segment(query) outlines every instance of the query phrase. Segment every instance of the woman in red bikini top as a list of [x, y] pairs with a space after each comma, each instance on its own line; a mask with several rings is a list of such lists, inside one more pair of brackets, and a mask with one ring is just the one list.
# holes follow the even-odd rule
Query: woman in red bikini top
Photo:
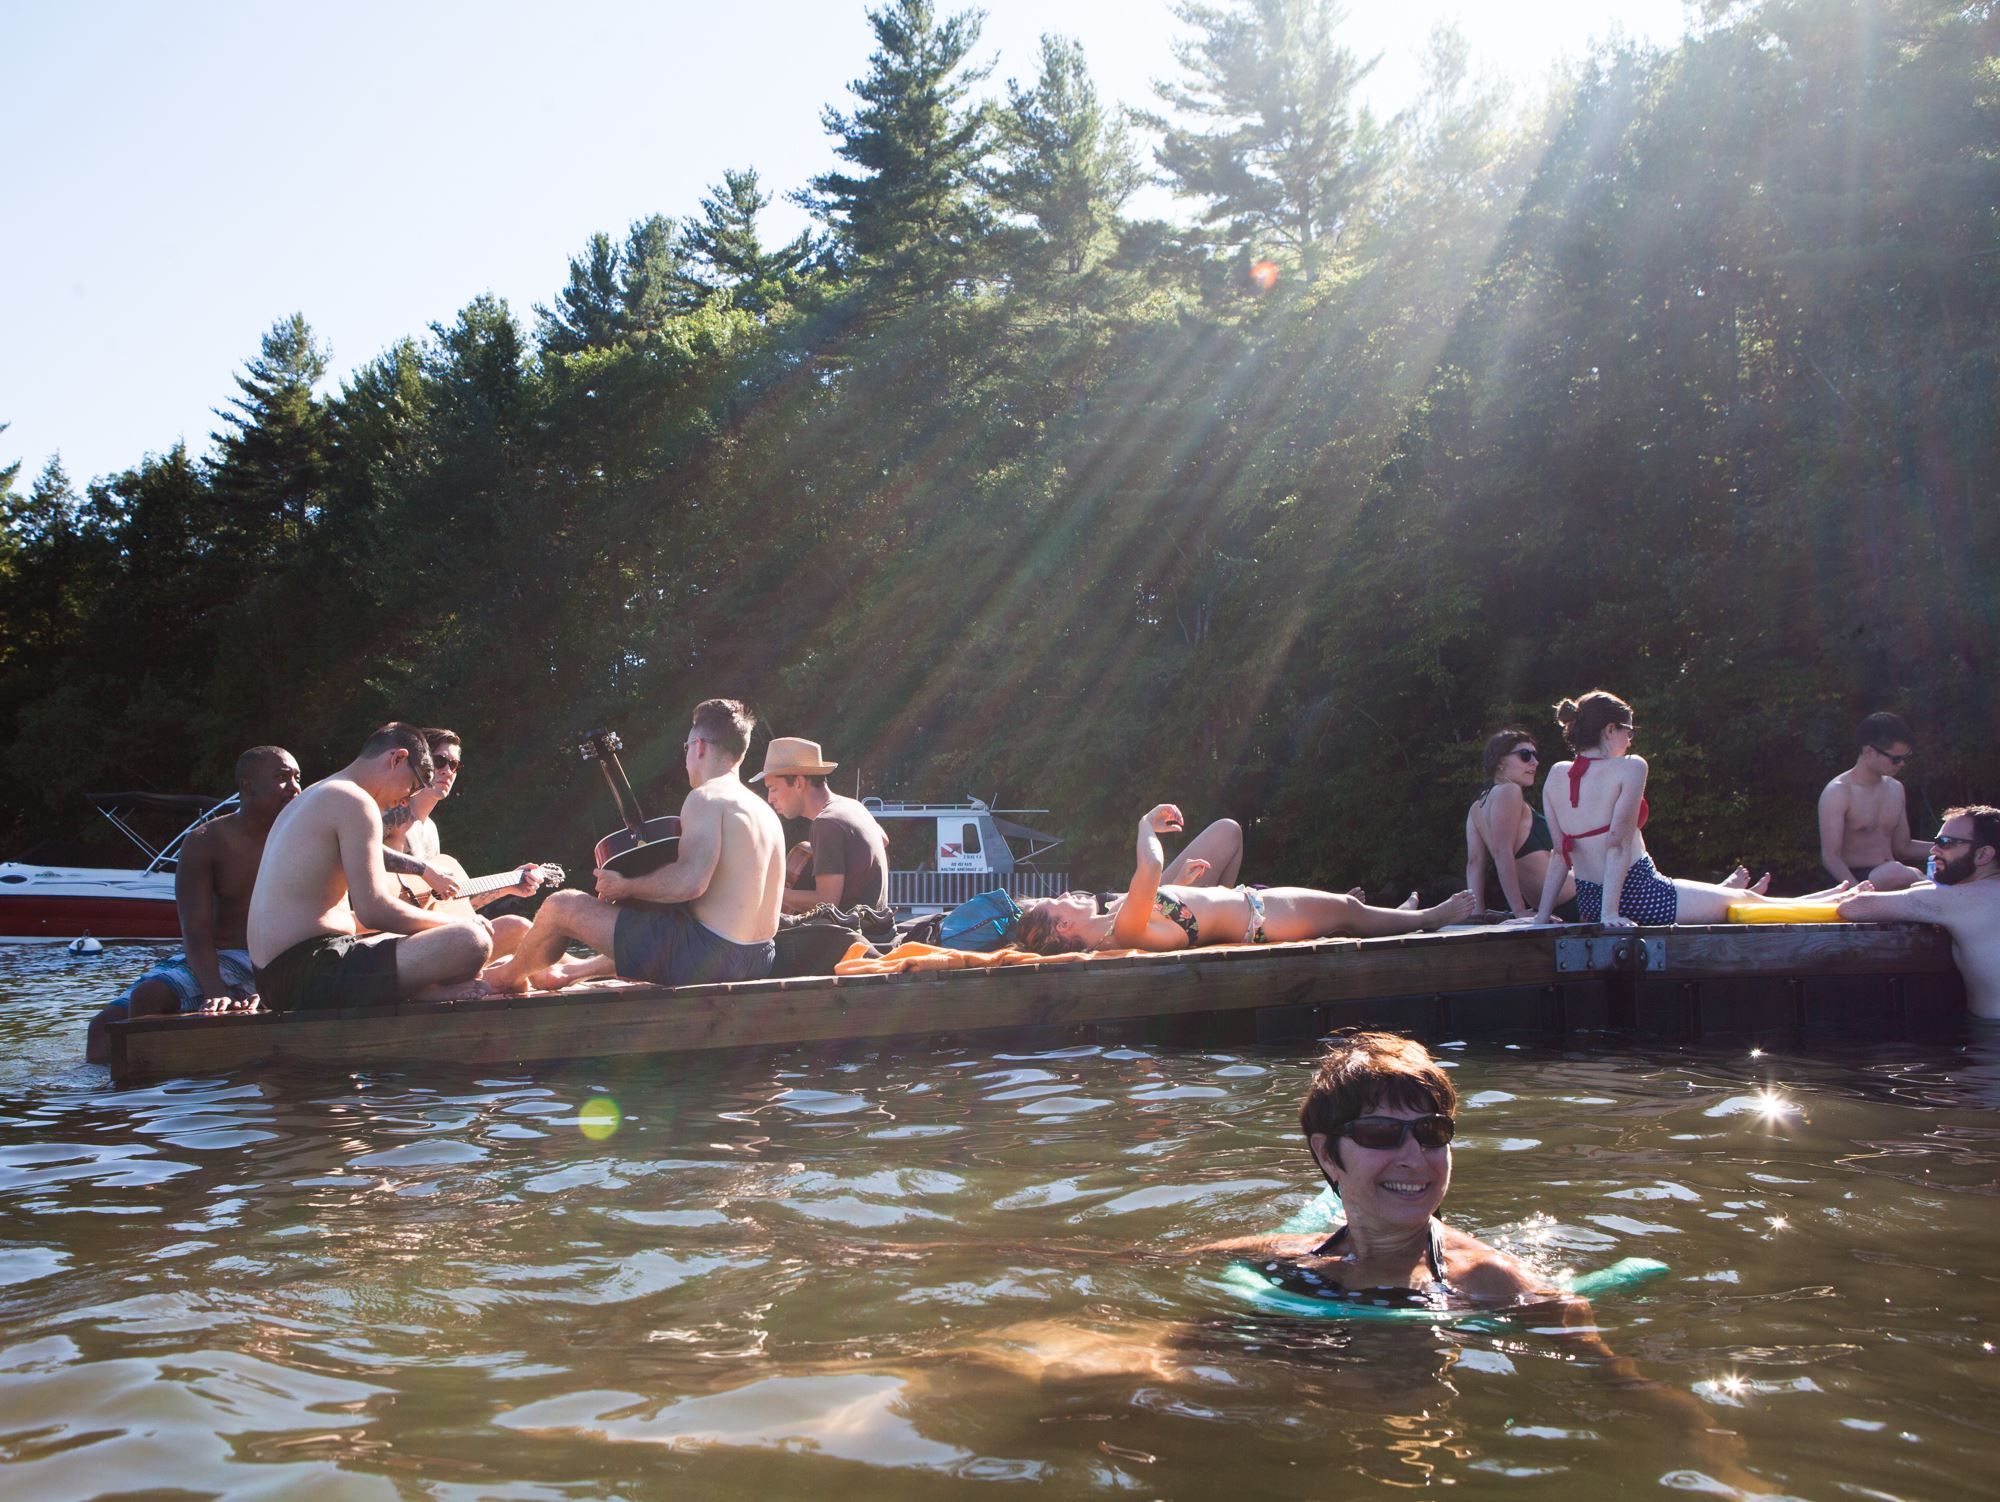
[[[1594, 690], [1575, 700], [1564, 699], [1554, 710], [1575, 758], [1555, 765], [1548, 777], [1544, 808], [1559, 855], [1549, 866], [1535, 922], [1549, 923], [1565, 871], [1574, 871], [1579, 919], [1617, 928], [1637, 924], [1703, 924], [1725, 922], [1730, 904], [1774, 900], [1748, 888], [1748, 872], [1740, 868], [1723, 884], [1667, 878], [1656, 869], [1640, 834], [1650, 815], [1645, 793], [1648, 770], [1645, 760], [1630, 754], [1636, 730], [1631, 705], [1605, 690]], [[1614, 905], [1604, 902], [1607, 889], [1621, 894]]]

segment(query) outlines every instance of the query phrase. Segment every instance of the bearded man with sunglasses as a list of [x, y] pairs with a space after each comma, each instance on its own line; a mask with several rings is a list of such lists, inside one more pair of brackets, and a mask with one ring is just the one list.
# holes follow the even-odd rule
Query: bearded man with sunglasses
[[383, 813], [430, 785], [434, 767], [422, 729], [397, 721], [372, 733], [349, 765], [301, 792], [279, 815], [271, 828], [249, 907], [247, 938], [262, 1004], [270, 1011], [480, 994], [474, 981], [493, 947], [490, 926], [477, 916], [469, 921], [433, 914], [405, 902], [384, 869]]
[[1860, 748], [1855, 765], [1829, 782], [1820, 797], [1818, 811], [1823, 866], [1838, 881], [1870, 881], [1878, 892], [1900, 890], [1924, 879], [1922, 868], [1930, 853], [1929, 847], [1911, 838], [1905, 790], [1895, 775], [1911, 757], [1913, 737], [1909, 724], [1894, 713], [1878, 712], [1865, 718], [1858, 730]]
[[[384, 814], [384, 864], [391, 873], [419, 878], [439, 901], [457, 897], [459, 863], [444, 856], [434, 814], [437, 806], [455, 791], [463, 757], [462, 739], [450, 729], [431, 727], [423, 730], [435, 771], [430, 784]], [[540, 890], [539, 863], [522, 863], [514, 885], [466, 899], [472, 909], [482, 908], [507, 896], [532, 897]], [[493, 959], [510, 954], [530, 929], [529, 920], [514, 914], [488, 920], [492, 927]], [[423, 893], [404, 885], [403, 893], [421, 901]]]
[[1976, 805], [1949, 809], [1933, 842], [1929, 863], [1930, 883], [1921, 882], [1901, 892], [1860, 892], [1838, 902], [1839, 917], [1852, 921], [1929, 923], [1945, 928], [1952, 938], [1954, 960], [1966, 986], [1968, 1006], [1977, 1018], [2000, 1022], [2000, 808]]

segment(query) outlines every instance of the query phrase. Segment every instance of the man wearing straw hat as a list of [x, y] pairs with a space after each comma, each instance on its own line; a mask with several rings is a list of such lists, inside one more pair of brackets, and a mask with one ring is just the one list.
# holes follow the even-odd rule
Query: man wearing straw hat
[[749, 780], [764, 782], [772, 809], [784, 819], [811, 819], [812, 886], [809, 890], [786, 888], [783, 907], [789, 912], [802, 912], [825, 902], [848, 911], [857, 906], [886, 907], [888, 896], [888, 863], [884, 830], [861, 802], [832, 793], [826, 778], [839, 764], [824, 759], [820, 743], [796, 737], [775, 737], [768, 746], [762, 771]]

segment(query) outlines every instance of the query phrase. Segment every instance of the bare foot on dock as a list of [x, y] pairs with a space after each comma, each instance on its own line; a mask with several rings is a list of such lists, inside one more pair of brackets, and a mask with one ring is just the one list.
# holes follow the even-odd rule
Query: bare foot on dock
[[1366, 903], [1366, 891], [1364, 887], [1357, 886], [1348, 890], [1346, 895], [1358, 901]]
[[520, 973], [515, 957], [510, 956], [485, 966], [478, 978], [490, 995], [525, 995], [532, 987], [532, 976]]
[[585, 981], [607, 979], [615, 977], [615, 966], [611, 957], [599, 955], [585, 958], [568, 958], [530, 976], [530, 984], [535, 990], [554, 991]]
[[1766, 894], [1771, 880], [1771, 873], [1767, 872], [1753, 884], [1747, 867], [1739, 865], [1726, 877], [1720, 882], [1721, 886], [1753, 892], [1762, 895]]
[[[1420, 910], [1425, 920], [1423, 928], [1428, 931], [1467, 921], [1477, 911], [1472, 894], [1468, 891], [1461, 891], [1445, 901], [1429, 909]], [[1413, 906], [1406, 902], [1405, 907]]]
[[1398, 907], [1404, 910], [1418, 910], [1421, 906], [1419, 892], [1413, 889]]

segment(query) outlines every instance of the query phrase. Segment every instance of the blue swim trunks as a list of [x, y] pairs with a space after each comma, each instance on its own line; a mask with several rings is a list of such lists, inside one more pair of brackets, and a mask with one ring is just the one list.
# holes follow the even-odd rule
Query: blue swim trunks
[[[183, 951], [140, 976], [123, 994], [103, 1008], [100, 1015], [104, 1021], [120, 1021], [129, 1017], [132, 993], [146, 981], [160, 981], [173, 990], [179, 1001], [179, 1011], [186, 1012], [196, 1010], [205, 998]], [[245, 999], [256, 994], [258, 989], [250, 956], [245, 949], [218, 949], [217, 957], [220, 976], [230, 995], [238, 999]]]
[[776, 954], [774, 941], [742, 945], [718, 935], [699, 922], [685, 903], [661, 908], [621, 907], [614, 931], [614, 964], [617, 976], [671, 987], [763, 979], [771, 973]]

